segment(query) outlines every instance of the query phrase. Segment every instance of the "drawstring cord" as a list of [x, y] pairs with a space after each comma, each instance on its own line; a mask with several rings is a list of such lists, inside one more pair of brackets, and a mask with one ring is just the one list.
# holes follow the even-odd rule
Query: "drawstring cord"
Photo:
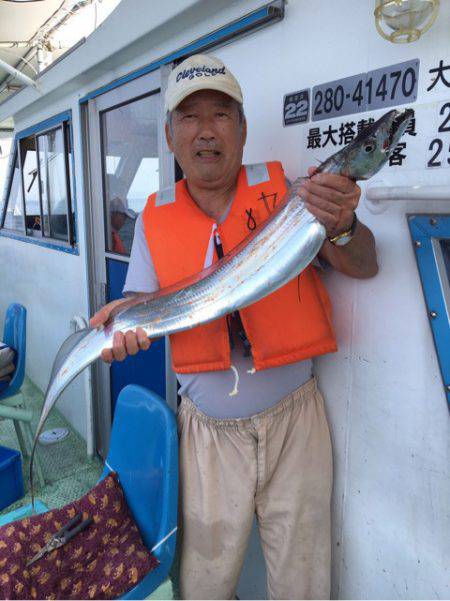
[[[232, 363], [230, 367], [230, 368], [233, 372], [235, 377], [235, 381], [233, 390], [229, 393], [229, 396], [233, 396], [237, 395], [239, 391], [238, 387], [239, 383], [239, 374], [237, 369]], [[254, 366], [252, 369], [247, 370], [247, 374], [253, 375], [257, 372]]]
[[[230, 321], [233, 317], [237, 322], [239, 329], [237, 333], [244, 347], [244, 356], [247, 357], [251, 355], [251, 346], [246, 335], [239, 312], [237, 310], [230, 315], [226, 319], [230, 342], [230, 347], [234, 349], [234, 343]], [[213, 240], [218, 259], [220, 259], [224, 256], [223, 249], [218, 231], [217, 224], [214, 224], [213, 229]], [[234, 396], [238, 394], [239, 376], [238, 371], [234, 365], [230, 365], [230, 369], [233, 371], [235, 379], [233, 390], [229, 394], [229, 396]], [[252, 376], [256, 371], [254, 367], [246, 372]]]
[[230, 368], [234, 373], [235, 377], [235, 381], [233, 390], [229, 393], [229, 396], [234, 396], [238, 394], [238, 393], [239, 373], [234, 365], [231, 365]]

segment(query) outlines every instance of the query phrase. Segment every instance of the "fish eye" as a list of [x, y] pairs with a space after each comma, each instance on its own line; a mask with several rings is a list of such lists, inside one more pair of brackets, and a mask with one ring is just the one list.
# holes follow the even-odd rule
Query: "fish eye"
[[368, 143], [364, 146], [364, 150], [366, 153], [370, 153], [374, 151], [375, 147], [376, 146], [372, 143]]

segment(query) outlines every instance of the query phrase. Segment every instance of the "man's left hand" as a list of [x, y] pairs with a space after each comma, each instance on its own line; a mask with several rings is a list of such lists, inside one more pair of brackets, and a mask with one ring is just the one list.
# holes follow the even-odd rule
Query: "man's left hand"
[[352, 180], [344, 176], [327, 173], [315, 173], [317, 168], [311, 167], [307, 170], [310, 178], [303, 181], [300, 188], [299, 194], [304, 201], [306, 207], [326, 228], [327, 236], [332, 237], [351, 228], [354, 217], [354, 212], [358, 205], [361, 193], [360, 187]]

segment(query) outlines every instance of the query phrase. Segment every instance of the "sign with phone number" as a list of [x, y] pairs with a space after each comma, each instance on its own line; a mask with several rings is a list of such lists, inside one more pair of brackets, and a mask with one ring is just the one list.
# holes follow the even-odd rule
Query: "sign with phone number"
[[419, 60], [415, 59], [354, 76], [315, 86], [312, 93], [312, 122], [357, 113], [410, 103], [416, 101], [419, 72]]

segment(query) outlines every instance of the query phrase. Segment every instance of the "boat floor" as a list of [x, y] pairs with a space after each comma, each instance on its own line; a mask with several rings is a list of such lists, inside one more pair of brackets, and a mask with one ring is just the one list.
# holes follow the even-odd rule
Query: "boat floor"
[[[70, 433], [64, 440], [50, 445], [39, 445], [38, 449], [45, 478], [45, 486], [36, 490], [36, 497], [42, 501], [49, 509], [63, 506], [73, 500], [80, 497], [96, 484], [103, 469], [103, 465], [99, 458], [89, 459], [86, 453], [86, 443], [57, 409], [53, 408], [45, 425], [46, 430], [59, 427], [69, 428]], [[43, 402], [43, 394], [32, 381], [26, 378], [21, 389], [25, 399], [25, 403], [28, 408], [33, 410], [32, 430], [35, 431], [38, 419]], [[20, 450], [12, 420], [0, 420], [0, 445]], [[29, 459], [24, 459], [23, 464], [23, 477], [25, 493], [24, 497], [0, 511], [2, 515], [31, 503], [28, 478]], [[172, 581], [168, 580], [152, 593], [149, 599], [174, 599]]]

